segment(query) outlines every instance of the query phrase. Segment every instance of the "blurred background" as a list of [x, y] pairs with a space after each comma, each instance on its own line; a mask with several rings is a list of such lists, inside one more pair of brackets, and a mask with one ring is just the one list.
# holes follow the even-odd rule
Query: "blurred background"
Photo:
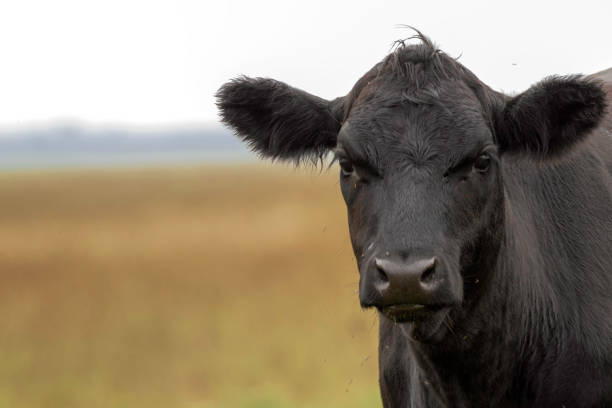
[[337, 184], [337, 169], [296, 169], [288, 165], [261, 163], [219, 124], [213, 95], [222, 83], [237, 75], [270, 76], [328, 99], [348, 93], [354, 82], [388, 53], [393, 41], [413, 35], [400, 24], [413, 24], [495, 89], [518, 93], [549, 74], [590, 73], [612, 67], [610, 1], [547, 2], [279, 1], [116, 1], [22, 0], [0, 4], [0, 317], [0, 407], [380, 407], [377, 379], [377, 315], [359, 308], [357, 293], [358, 276], [349, 242], [344, 207]]

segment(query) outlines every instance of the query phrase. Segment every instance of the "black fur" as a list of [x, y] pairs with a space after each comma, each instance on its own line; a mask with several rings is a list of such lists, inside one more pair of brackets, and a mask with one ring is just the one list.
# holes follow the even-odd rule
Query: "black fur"
[[[605, 113], [612, 86], [603, 75], [548, 78], [513, 98], [491, 90], [472, 73], [420, 35], [422, 44], [408, 46], [401, 41], [393, 52], [359, 79], [347, 96], [328, 102], [274, 81], [242, 78], [224, 85], [217, 95], [223, 119], [260, 154], [279, 159], [319, 158], [332, 148], [342, 168], [340, 186], [347, 206], [351, 239], [360, 274], [360, 302], [365, 307], [376, 307], [380, 312], [379, 366], [381, 392], [384, 408], [466, 407], [612, 407], [612, 116]], [[437, 285], [431, 296], [404, 289], [393, 292], [392, 301], [381, 288], [392, 284], [379, 260], [400, 269], [394, 280], [424, 259], [436, 259], [426, 281]], [[416, 313], [394, 314], [393, 307], [420, 304]]]
[[220, 88], [216, 95], [223, 122], [234, 129], [237, 135], [247, 142], [252, 149], [265, 157], [276, 159], [300, 160], [307, 159], [315, 162], [321, 159], [336, 143], [336, 136], [341, 124], [339, 114], [341, 101], [330, 102], [272, 79], [240, 77], [229, 82]]
[[503, 112], [502, 122], [499, 127], [497, 142], [503, 151], [523, 151], [535, 153], [539, 156], [554, 156], [564, 152], [588, 135], [589, 131], [596, 127], [604, 112], [606, 95], [600, 85], [596, 81], [585, 79], [579, 76], [570, 76], [566, 77], [550, 77], [535, 85], [525, 92], [509, 100]]

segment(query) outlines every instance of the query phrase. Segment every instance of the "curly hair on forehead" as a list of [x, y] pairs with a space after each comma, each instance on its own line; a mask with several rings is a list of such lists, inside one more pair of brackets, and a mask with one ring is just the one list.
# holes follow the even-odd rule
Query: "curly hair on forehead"
[[[445, 80], [468, 79], [464, 77], [472, 75], [473, 79], [478, 80], [455, 59], [440, 50], [434, 42], [415, 28], [409, 27], [417, 33], [405, 39], [396, 40], [392, 45], [391, 52], [381, 63], [379, 75], [390, 75], [404, 79], [407, 84], [416, 89], [432, 84], [436, 84]], [[412, 40], [417, 40], [418, 44], [408, 42]]]
[[[433, 41], [416, 29], [409, 27], [417, 33], [413, 36], [395, 41], [391, 47], [391, 52], [361, 78], [360, 78], [347, 96], [343, 120], [347, 119], [353, 106], [369, 92], [378, 87], [383, 82], [393, 82], [400, 92], [403, 101], [416, 104], [435, 104], [437, 100], [437, 94], [436, 90], [443, 81], [463, 81], [480, 99], [484, 96], [483, 87], [487, 87], [478, 78], [455, 59], [449, 56], [438, 48]], [[482, 101], [484, 105], [488, 105], [488, 101]], [[412, 41], [417, 39], [418, 43], [413, 43]]]

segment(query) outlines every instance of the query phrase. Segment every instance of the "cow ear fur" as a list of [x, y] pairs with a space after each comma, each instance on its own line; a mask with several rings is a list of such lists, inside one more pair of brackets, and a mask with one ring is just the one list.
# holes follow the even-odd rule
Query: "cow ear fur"
[[248, 144], [250, 148], [264, 157], [298, 162], [306, 160], [317, 162], [335, 145], [343, 114], [342, 97], [330, 102], [275, 80], [264, 78], [239, 77], [223, 85], [216, 94], [217, 103], [223, 123], [232, 128], [238, 136]]
[[569, 76], [567, 77], [549, 77], [534, 85], [526, 91], [508, 100], [497, 121], [496, 138], [501, 152], [528, 152], [542, 158], [555, 157], [567, 151], [586, 136], [596, 127], [604, 115], [606, 106], [605, 92], [598, 82], [579, 76]]

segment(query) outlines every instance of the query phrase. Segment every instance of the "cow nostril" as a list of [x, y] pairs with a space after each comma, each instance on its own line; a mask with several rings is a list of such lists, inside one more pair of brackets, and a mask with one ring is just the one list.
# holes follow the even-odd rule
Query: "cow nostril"
[[379, 281], [382, 283], [388, 283], [389, 281], [388, 277], [384, 269], [378, 259], [375, 263], [376, 264], [376, 268]]
[[422, 283], [429, 283], [434, 280], [434, 274], [436, 265], [436, 261], [434, 260], [431, 264], [427, 266], [427, 268], [423, 271], [421, 275], [420, 280]]

